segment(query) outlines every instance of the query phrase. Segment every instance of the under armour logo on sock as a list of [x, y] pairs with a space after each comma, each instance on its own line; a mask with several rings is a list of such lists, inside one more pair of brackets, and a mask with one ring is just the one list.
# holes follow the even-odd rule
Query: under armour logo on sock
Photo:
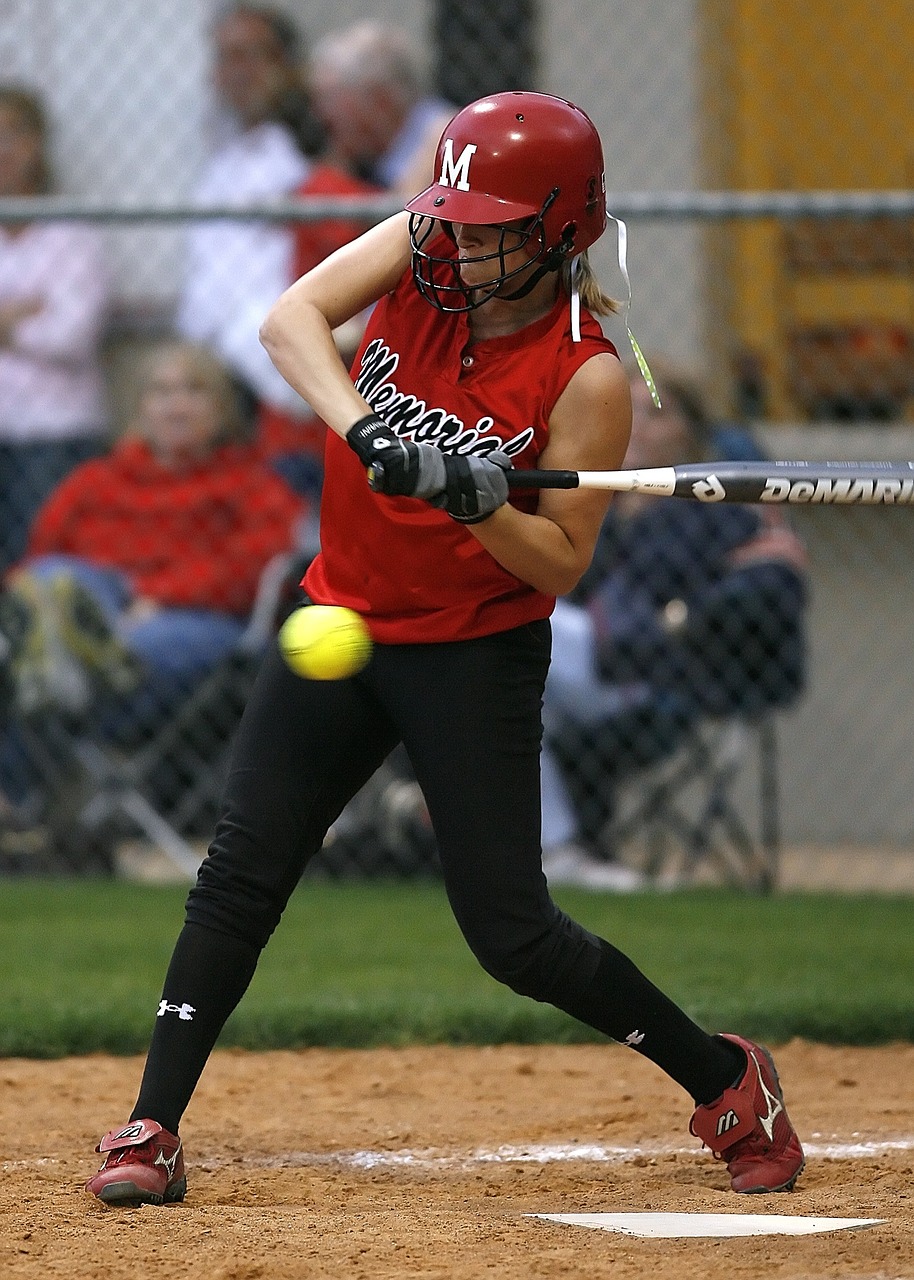
[[185, 1021], [193, 1020], [193, 1015], [196, 1011], [196, 1008], [187, 1003], [179, 1004], [173, 1004], [166, 1001], [162, 1000], [159, 1005], [156, 1017], [163, 1017], [167, 1013], [177, 1013], [180, 1020]]

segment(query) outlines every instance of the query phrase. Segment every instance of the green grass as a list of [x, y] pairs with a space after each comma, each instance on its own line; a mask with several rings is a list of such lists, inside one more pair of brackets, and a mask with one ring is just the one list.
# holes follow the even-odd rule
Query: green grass
[[[906, 898], [800, 895], [757, 898], [721, 891], [615, 897], [566, 891], [556, 897], [582, 923], [626, 951], [645, 972], [709, 1029], [732, 1029], [777, 1043], [795, 1035], [836, 1043], [872, 1043], [914, 1039], [914, 903]], [[416, 1043], [568, 1042], [600, 1038], [563, 1014], [502, 989], [477, 967], [450, 915], [442, 888], [438, 883], [313, 883], [300, 887], [265, 954], [248, 994], [227, 1026], [221, 1043], [260, 1048], [310, 1045], [355, 1046]], [[78, 881], [44, 882], [0, 881], [0, 1056], [46, 1057], [98, 1051], [126, 1053], [144, 1050], [172, 945], [183, 920], [184, 888]]]

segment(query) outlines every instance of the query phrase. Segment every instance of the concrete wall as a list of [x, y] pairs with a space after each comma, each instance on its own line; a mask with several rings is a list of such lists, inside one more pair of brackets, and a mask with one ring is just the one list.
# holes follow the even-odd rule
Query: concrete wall
[[[784, 836], [789, 843], [890, 844], [914, 847], [914, 615], [914, 510], [907, 508], [790, 507], [793, 522], [809, 549], [812, 590], [810, 613], [810, 684], [801, 705], [782, 719], [781, 770]], [[760, 433], [772, 457], [808, 459], [914, 460], [914, 432], [907, 429], [829, 427], [823, 424], [812, 428], [771, 427]]]

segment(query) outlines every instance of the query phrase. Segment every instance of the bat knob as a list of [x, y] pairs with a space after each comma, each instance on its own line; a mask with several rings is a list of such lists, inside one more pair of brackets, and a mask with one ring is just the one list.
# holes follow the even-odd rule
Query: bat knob
[[372, 491], [378, 492], [382, 491], [384, 472], [384, 465], [380, 462], [372, 462], [367, 469], [367, 476], [369, 487]]

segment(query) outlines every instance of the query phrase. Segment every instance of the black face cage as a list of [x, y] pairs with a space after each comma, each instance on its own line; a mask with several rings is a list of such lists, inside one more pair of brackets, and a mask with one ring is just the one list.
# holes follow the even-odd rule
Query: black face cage
[[[414, 282], [420, 294], [442, 313], [464, 313], [474, 310], [496, 295], [504, 300], [515, 300], [526, 296], [546, 272], [559, 269], [571, 246], [565, 242], [547, 251], [544, 223], [545, 214], [559, 193], [557, 187], [548, 196], [541, 210], [522, 228], [501, 227], [498, 247], [494, 252], [458, 259], [430, 254], [424, 247], [435, 234], [436, 219], [428, 215], [410, 214], [409, 233], [412, 252], [411, 266]], [[465, 285], [460, 274], [461, 263], [473, 264], [496, 261], [500, 270], [489, 281], [471, 288]], [[535, 241], [535, 252], [513, 269], [507, 270], [506, 253], [526, 248]], [[539, 265], [519, 289], [508, 293], [502, 291], [507, 282], [528, 271], [539, 260]], [[518, 239], [506, 251], [506, 238], [510, 234]], [[441, 223], [447, 230], [451, 224]]]

